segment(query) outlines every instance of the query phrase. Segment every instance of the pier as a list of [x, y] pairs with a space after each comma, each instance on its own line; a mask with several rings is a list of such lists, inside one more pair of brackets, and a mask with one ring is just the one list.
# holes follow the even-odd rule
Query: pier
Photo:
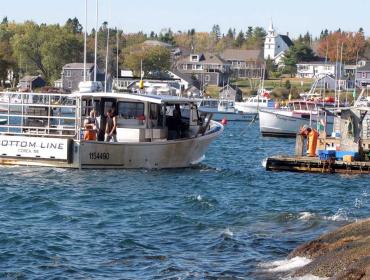
[[321, 160], [317, 157], [295, 156], [274, 156], [266, 159], [266, 171], [282, 171], [301, 172], [324, 173], [333, 173], [356, 174], [370, 174], [370, 161], [359, 161], [349, 162], [339, 161], [331, 159], [327, 160]]

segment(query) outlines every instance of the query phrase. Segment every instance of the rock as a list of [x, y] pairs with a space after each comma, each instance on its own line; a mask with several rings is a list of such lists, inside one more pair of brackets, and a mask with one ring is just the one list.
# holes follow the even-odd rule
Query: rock
[[288, 257], [291, 258], [298, 256], [312, 259], [312, 262], [301, 268], [295, 272], [294, 276], [298, 277], [310, 274], [320, 277], [329, 277], [333, 280], [361, 280], [370, 279], [370, 219], [366, 219], [343, 227], [333, 232], [321, 236], [317, 239], [302, 245], [295, 249]]

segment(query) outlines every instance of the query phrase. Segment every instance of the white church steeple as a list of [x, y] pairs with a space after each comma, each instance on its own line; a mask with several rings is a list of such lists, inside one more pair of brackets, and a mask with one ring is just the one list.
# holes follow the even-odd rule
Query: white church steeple
[[276, 32], [273, 23], [272, 19], [270, 19], [270, 23], [267, 32], [264, 45], [264, 57], [266, 60], [269, 59], [274, 60], [275, 63], [280, 63], [282, 56], [289, 48], [292, 44], [291, 40], [287, 37], [289, 36], [280, 35]]

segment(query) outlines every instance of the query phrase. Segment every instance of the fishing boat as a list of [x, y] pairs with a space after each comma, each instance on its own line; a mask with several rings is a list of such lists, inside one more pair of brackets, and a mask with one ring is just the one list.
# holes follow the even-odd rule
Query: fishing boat
[[[22, 103], [23, 108], [20, 113], [2, 112], [0, 118], [5, 118], [11, 120], [6, 124], [0, 125], [0, 165], [17, 165], [40, 166], [71, 168], [142, 168], [154, 169], [187, 167], [197, 163], [203, 159], [208, 147], [223, 131], [223, 126], [212, 120], [210, 113], [200, 113], [194, 100], [170, 96], [160, 96], [140, 95], [123, 93], [89, 92], [76, 92], [68, 96], [72, 101], [70, 106], [75, 106], [74, 114], [53, 113], [58, 107], [68, 105], [50, 104], [56, 94], [48, 93], [40, 93], [43, 102]], [[105, 128], [107, 120], [106, 114], [110, 108], [115, 108], [117, 119], [117, 142], [103, 142]], [[86, 130], [84, 123], [93, 108], [97, 114], [96, 120], [100, 128], [97, 132], [97, 140], [84, 140], [83, 135]], [[188, 108], [189, 116], [183, 116], [180, 123], [176, 123], [173, 115], [174, 109], [177, 105]], [[27, 100], [27, 93], [19, 93], [25, 95], [22, 100]]]
[[256, 118], [256, 113], [245, 113], [236, 109], [235, 107], [235, 103], [233, 100], [217, 99], [207, 98], [209, 99], [201, 99], [199, 102], [199, 112], [212, 113], [213, 115], [213, 120], [219, 121], [225, 119], [229, 121], [251, 121]]
[[275, 104], [275, 103], [270, 97], [270, 92], [265, 90], [263, 90], [258, 92], [257, 96], [252, 96], [246, 99], [245, 101], [241, 102], [235, 102], [235, 109], [239, 111], [239, 112], [257, 114], [259, 109], [268, 108], [274, 108]]
[[260, 131], [263, 136], [290, 137], [295, 137], [300, 128], [306, 125], [314, 127], [320, 127], [320, 130], [324, 129], [327, 134], [331, 133], [333, 129], [334, 115], [327, 110], [321, 111], [320, 108], [333, 108], [335, 103], [325, 103], [316, 101], [300, 100], [294, 100], [287, 103], [287, 106], [279, 109], [259, 109], [259, 119]]

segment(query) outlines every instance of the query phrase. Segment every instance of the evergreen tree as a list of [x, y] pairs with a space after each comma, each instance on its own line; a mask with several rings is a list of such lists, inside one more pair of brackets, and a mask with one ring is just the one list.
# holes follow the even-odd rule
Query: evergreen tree
[[216, 42], [221, 38], [221, 34], [220, 27], [218, 24], [214, 24], [216, 25], [213, 25], [212, 29], [211, 34], [215, 42], [216, 40]]
[[244, 32], [242, 31], [240, 31], [237, 36], [234, 43], [234, 46], [240, 48], [243, 44], [245, 41]]

